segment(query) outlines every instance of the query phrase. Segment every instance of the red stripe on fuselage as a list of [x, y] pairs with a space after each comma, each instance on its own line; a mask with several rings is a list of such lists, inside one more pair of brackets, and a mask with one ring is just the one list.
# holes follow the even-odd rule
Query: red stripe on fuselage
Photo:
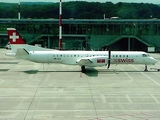
[[105, 59], [97, 59], [97, 63], [105, 63]]

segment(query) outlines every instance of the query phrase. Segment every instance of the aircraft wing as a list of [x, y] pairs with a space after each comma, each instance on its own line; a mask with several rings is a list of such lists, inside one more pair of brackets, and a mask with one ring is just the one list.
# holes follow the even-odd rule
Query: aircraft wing
[[81, 58], [83, 59], [79, 59], [77, 62], [77, 64], [81, 65], [85, 65], [93, 63], [93, 61], [89, 58]]
[[93, 56], [95, 57], [90, 57], [82, 58], [77, 60], [76, 63], [81, 66], [87, 66], [92, 67], [106, 65], [108, 62], [108, 56]]

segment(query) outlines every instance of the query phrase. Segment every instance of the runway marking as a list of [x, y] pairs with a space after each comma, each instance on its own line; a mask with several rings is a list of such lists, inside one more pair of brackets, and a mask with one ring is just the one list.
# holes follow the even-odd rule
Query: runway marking
[[94, 97], [92, 91], [91, 85], [88, 79], [87, 77], [87, 80], [88, 86], [90, 93], [91, 97], [94, 109], [96, 117], [98, 118], [96, 119], [100, 118], [98, 116], [97, 109], [95, 104]]
[[127, 99], [129, 102], [129, 103], [133, 103], [133, 102], [129, 96], [130, 95], [125, 95]]
[[[29, 106], [26, 113], [24, 117], [24, 120], [26, 120], [29, 112], [31, 108], [31, 107], [33, 104], [33, 102], [36, 96], [42, 82], [46, 76], [47, 73], [45, 71], [42, 77], [42, 78], [39, 83], [33, 96]], [[47, 69], [49, 69], [49, 64], [48, 67]]]
[[103, 103], [106, 103], [106, 99], [104, 95], [102, 93], [101, 96]]
[[[159, 86], [160, 86], [160, 83], [157, 82], [153, 79], [144, 73], [142, 72], [140, 72], [140, 73], [149, 79], [154, 83]], [[136, 69], [137, 71], [138, 69], [134, 66], [132, 64], [132, 67]], [[146, 71], [146, 73], [147, 73], [147, 72]]]
[[154, 83], [158, 85], [159, 87], [160, 85], [160, 84], [150, 77], [142, 72], [141, 73], [149, 79]]
[[160, 104], [159, 100], [153, 95], [150, 95], [153, 100], [158, 104]]

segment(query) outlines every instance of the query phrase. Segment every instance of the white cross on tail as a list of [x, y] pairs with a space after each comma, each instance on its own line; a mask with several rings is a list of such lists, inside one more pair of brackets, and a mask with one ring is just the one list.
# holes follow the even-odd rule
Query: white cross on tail
[[17, 39], [19, 39], [19, 36], [15, 35], [17, 34], [15, 33], [14, 32], [12, 36], [10, 36], [10, 40], [11, 38], [13, 42], [16, 42]]

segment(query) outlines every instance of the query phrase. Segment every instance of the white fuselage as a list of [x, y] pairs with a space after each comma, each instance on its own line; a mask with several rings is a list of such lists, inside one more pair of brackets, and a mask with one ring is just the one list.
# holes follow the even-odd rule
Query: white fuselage
[[[107, 64], [108, 64], [108, 51], [31, 51], [30, 50], [28, 58], [26, 59], [34, 62], [43, 63], [58, 63], [70, 65], [78, 65], [82, 66], [78, 61], [82, 59], [88, 59], [92, 62], [88, 64], [89, 63], [84, 64], [83, 62], [83, 65], [92, 67], [99, 66], [103, 66]], [[149, 56], [147, 53], [143, 52], [137, 52], [119, 51], [112, 51], [111, 54], [111, 64], [140, 64], [151, 65], [156, 63], [158, 61], [154, 59], [155, 58]]]

